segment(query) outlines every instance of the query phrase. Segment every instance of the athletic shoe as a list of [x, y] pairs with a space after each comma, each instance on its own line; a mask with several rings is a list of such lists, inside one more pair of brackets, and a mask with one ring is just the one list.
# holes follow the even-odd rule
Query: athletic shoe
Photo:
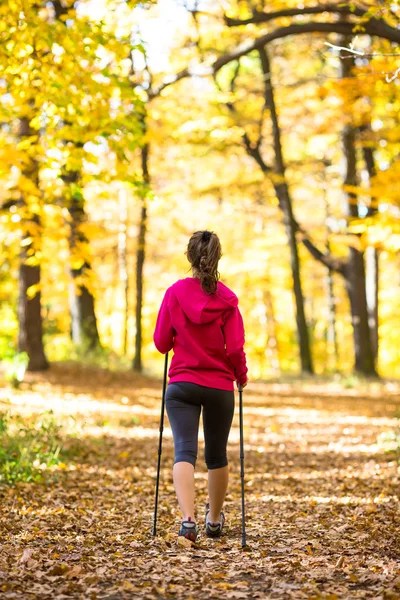
[[220, 537], [222, 533], [223, 528], [225, 521], [225, 517], [223, 511], [220, 512], [220, 521], [216, 522], [212, 522], [208, 520], [209, 506], [207, 502], [206, 509], [206, 535], [209, 537]]
[[191, 520], [191, 517], [189, 517], [188, 520], [183, 520], [177, 537], [183, 537], [187, 539], [194, 544], [195, 544], [198, 534], [198, 530], [195, 522]]

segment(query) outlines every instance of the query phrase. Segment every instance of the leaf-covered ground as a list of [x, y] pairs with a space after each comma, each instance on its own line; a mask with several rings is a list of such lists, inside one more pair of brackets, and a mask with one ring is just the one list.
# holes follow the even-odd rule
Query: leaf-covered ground
[[[0, 407], [28, 414], [52, 408], [69, 433], [65, 441], [72, 457], [54, 471], [57, 481], [46, 484], [22, 484], [1, 490], [0, 553], [0, 598], [63, 600], [67, 598], [120, 600], [134, 598], [271, 598], [275, 599], [400, 598], [400, 514], [398, 509], [399, 475], [398, 456], [376, 443], [380, 433], [398, 430], [399, 389], [394, 385], [343, 391], [339, 386], [316, 384], [252, 384], [245, 392], [245, 458], [248, 549], [242, 551], [240, 533], [239, 423], [236, 416], [230, 440], [231, 485], [225, 508], [227, 520], [226, 535], [220, 540], [208, 540], [203, 533], [196, 549], [183, 549], [175, 543], [179, 520], [171, 477], [172, 441], [168, 423], [164, 434], [158, 537], [151, 537], [153, 501], [157, 457], [160, 396], [160, 382], [99, 371], [55, 368], [44, 376], [36, 376], [19, 392], [0, 391]], [[197, 469], [198, 521], [203, 527], [206, 496], [206, 479], [201, 447]]]

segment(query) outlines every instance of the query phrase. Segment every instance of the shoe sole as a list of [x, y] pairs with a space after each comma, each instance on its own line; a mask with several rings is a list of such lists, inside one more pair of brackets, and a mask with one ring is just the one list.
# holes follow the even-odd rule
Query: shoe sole
[[206, 532], [207, 537], [212, 538], [214, 538], [221, 537], [222, 533], [222, 531], [217, 532], [219, 533], [214, 533], [207, 531]]

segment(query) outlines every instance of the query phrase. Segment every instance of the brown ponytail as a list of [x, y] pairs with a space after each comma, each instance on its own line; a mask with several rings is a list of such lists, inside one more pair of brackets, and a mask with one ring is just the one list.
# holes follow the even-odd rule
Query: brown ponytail
[[215, 233], [204, 230], [195, 232], [191, 237], [189, 241], [186, 253], [188, 259], [192, 266], [193, 272], [200, 280], [202, 288], [206, 293], [211, 294], [215, 293], [217, 289], [217, 283], [220, 276], [218, 270], [218, 262], [222, 255], [221, 246], [218, 236]]

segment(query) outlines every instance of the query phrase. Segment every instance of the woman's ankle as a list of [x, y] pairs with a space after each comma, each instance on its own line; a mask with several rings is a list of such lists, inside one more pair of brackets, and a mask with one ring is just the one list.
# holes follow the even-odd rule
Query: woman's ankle
[[207, 515], [207, 521], [214, 523], [216, 523], [220, 522], [221, 516], [221, 511], [220, 511], [217, 513], [213, 513], [210, 507], [210, 509]]
[[194, 523], [196, 522], [195, 518], [190, 515], [188, 515], [183, 517], [182, 521], [190, 521]]
[[207, 517], [207, 521], [211, 523], [219, 523], [221, 519], [220, 514], [217, 519], [216, 517], [215, 519], [209, 514]]

